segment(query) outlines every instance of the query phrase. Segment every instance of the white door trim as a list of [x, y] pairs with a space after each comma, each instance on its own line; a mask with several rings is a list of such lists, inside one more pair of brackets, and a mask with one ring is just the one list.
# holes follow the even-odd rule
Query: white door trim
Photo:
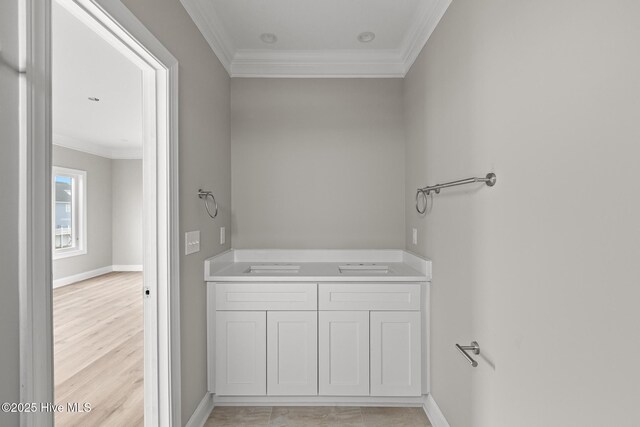
[[[152, 293], [145, 301], [145, 351], [156, 361], [145, 365], [145, 395], [148, 391], [153, 395], [152, 402], [145, 402], [145, 426], [178, 426], [181, 422], [180, 345], [178, 203], [178, 62], [170, 53], [119, 0], [60, 0], [66, 5], [89, 16], [92, 28], [121, 50], [144, 69], [143, 99], [145, 123], [152, 125], [145, 126], [143, 177], [146, 186], [143, 209], [146, 220], [144, 254], [145, 285]], [[51, 239], [51, 0], [24, 0], [21, 5], [21, 54], [22, 86], [21, 90], [20, 205], [20, 318], [21, 402], [53, 402], [53, 357]], [[21, 414], [21, 426], [53, 426], [53, 413], [40, 412], [35, 414]]]
[[[53, 402], [53, 354], [52, 301], [51, 194], [51, 114], [50, 1], [34, 0], [20, 1], [20, 43], [19, 47], [20, 91], [19, 230], [19, 305], [21, 402]], [[20, 426], [46, 426], [54, 424], [52, 414], [45, 412], [37, 412], [29, 415], [21, 413]]]

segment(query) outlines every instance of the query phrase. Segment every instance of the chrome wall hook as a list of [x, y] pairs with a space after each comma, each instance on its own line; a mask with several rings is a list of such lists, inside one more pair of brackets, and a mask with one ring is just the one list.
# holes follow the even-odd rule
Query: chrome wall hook
[[475, 355], [480, 355], [480, 347], [478, 342], [474, 341], [468, 346], [462, 346], [458, 344], [454, 345], [471, 365], [473, 367], [477, 367], [478, 365], [477, 361], [472, 358], [466, 351], [471, 351]]

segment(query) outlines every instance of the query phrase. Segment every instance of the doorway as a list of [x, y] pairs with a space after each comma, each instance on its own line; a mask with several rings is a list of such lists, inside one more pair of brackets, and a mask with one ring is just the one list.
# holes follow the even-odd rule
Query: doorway
[[52, 238], [54, 377], [54, 401], [66, 409], [54, 414], [56, 426], [117, 424], [142, 427], [144, 410], [144, 361], [142, 227], [142, 70], [84, 23], [79, 12], [68, 11], [58, 0], [53, 0], [52, 5]]
[[59, 0], [53, 0], [52, 8], [52, 246], [54, 357], [54, 401], [68, 410], [55, 413], [55, 424], [59, 426], [104, 424], [142, 426], [144, 409], [144, 374], [142, 186], [142, 69], [84, 23], [79, 11], [67, 10]]
[[[143, 270], [142, 285], [135, 284], [141, 273], [130, 273], [127, 282], [138, 288], [143, 313], [144, 403], [144, 425], [178, 425], [180, 420], [179, 254], [177, 176], [177, 61], [119, 0], [54, 0], [139, 67], [142, 91], [142, 199]], [[22, 83], [21, 107], [23, 112], [21, 141], [20, 188], [21, 230], [20, 264], [21, 360], [21, 401], [60, 403], [54, 394], [52, 257], [55, 247], [71, 252], [91, 250], [90, 244], [82, 241], [84, 225], [91, 223], [91, 217], [84, 220], [80, 210], [72, 213], [66, 218], [77, 225], [68, 227], [55, 236], [54, 192], [52, 182], [52, 162], [51, 35], [52, 1], [26, 0], [21, 18], [22, 55], [27, 68]], [[91, 175], [87, 170], [75, 169], [60, 172], [59, 176], [67, 178], [68, 189], [82, 191], [82, 180], [91, 183]], [[23, 425], [52, 425], [54, 420], [51, 412], [21, 414]]]

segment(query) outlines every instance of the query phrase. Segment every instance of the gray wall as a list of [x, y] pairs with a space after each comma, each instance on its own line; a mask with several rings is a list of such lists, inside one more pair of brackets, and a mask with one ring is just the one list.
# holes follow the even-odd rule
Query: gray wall
[[233, 247], [239, 248], [404, 248], [404, 142], [402, 116], [402, 80], [394, 79], [231, 79], [231, 104]]
[[87, 219], [87, 254], [53, 260], [53, 276], [54, 280], [94, 270], [112, 265], [112, 189], [111, 160], [106, 158], [54, 145], [52, 152], [52, 165], [62, 167], [83, 170], [87, 172], [86, 181], [87, 189], [86, 193]]
[[54, 260], [53, 265], [53, 274], [54, 280], [114, 265], [142, 265], [142, 160], [131, 160], [109, 159], [54, 145], [52, 156], [52, 165], [87, 171], [87, 233], [88, 241], [87, 254]]
[[[205, 287], [203, 283], [203, 260], [230, 248], [230, 238], [225, 245], [219, 245], [219, 227], [224, 226], [230, 230], [231, 189], [229, 123], [229, 78], [226, 72], [178, 0], [124, 0], [125, 4], [178, 60], [180, 64], [179, 98], [180, 142], [180, 233], [201, 229], [201, 252], [181, 258], [181, 323], [182, 357], [182, 411], [183, 425], [188, 419], [207, 392]], [[214, 222], [209, 218], [196, 194], [200, 187], [214, 192], [220, 207], [220, 213]], [[181, 237], [181, 250], [184, 254], [183, 240]]]
[[112, 215], [112, 265], [143, 265], [142, 210], [143, 193], [142, 160], [125, 160], [115, 159], [111, 161]]
[[[18, 0], [3, 0], [0, 5], [0, 145], [2, 152], [0, 159], [0, 230], [0, 273], [0, 284], [2, 291], [0, 302], [0, 381], [0, 402], [18, 402], [20, 397], [19, 360], [19, 338], [18, 261], [18, 199], [19, 177], [18, 172], [19, 156], [19, 83], [17, 70], [18, 66]], [[7, 426], [18, 425], [18, 415], [0, 412], [0, 425]]]
[[[432, 306], [432, 393], [452, 427], [551, 426], [602, 425], [628, 427], [640, 425], [640, 366], [632, 356], [640, 353], [638, 313], [640, 265], [640, 186], [637, 175], [640, 152], [640, 25], [640, 3], [632, 1], [549, 1], [455, 0], [404, 82], [407, 139], [406, 176], [407, 248], [434, 259]], [[423, 219], [415, 213], [413, 197], [417, 186], [489, 172], [495, 171], [499, 180], [494, 188], [469, 187], [436, 195], [433, 212]], [[471, 369], [455, 350], [454, 343], [467, 343], [478, 339], [483, 352], [478, 369]], [[419, 246], [411, 245], [410, 228], [419, 228]]]

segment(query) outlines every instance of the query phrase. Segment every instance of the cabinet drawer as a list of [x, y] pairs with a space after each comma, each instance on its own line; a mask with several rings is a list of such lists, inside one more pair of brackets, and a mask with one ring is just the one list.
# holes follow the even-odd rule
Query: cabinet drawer
[[216, 283], [216, 310], [317, 310], [317, 285], [306, 283]]
[[397, 311], [408, 310], [420, 310], [420, 284], [377, 284], [357, 283], [337, 284], [320, 284], [318, 293], [319, 303], [319, 310], [393, 310]]

